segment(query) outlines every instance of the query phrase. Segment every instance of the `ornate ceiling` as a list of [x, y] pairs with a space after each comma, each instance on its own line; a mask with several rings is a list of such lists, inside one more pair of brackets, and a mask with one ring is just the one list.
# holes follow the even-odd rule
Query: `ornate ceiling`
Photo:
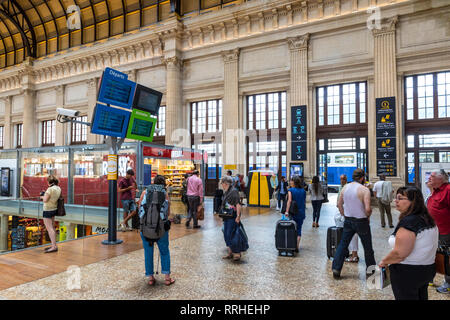
[[0, 0], [0, 69], [20, 63], [27, 57], [37, 58], [78, 46], [91, 43], [129, 32], [162, 20], [170, 15], [171, 1], [154, 0], [22, 0]]

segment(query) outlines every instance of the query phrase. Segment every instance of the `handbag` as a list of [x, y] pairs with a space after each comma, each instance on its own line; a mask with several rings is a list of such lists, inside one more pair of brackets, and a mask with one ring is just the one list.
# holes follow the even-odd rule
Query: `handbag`
[[197, 220], [204, 220], [204, 207], [203, 205], [199, 205], [197, 209]]
[[444, 246], [440, 245], [436, 253], [435, 263], [436, 267], [436, 273], [444, 274], [445, 275], [450, 276], [449, 254], [449, 248]]
[[56, 216], [65, 216], [66, 214], [64, 203], [64, 199], [61, 194], [57, 202], [57, 209]]
[[238, 226], [237, 224], [231, 234], [231, 243], [230, 248], [234, 253], [238, 253], [247, 251], [249, 247], [248, 243], [248, 239], [244, 228], [241, 222]]
[[236, 211], [232, 208], [229, 208], [227, 209], [223, 207], [221, 207], [219, 213], [219, 217], [224, 218], [233, 218], [234, 216], [234, 211]]

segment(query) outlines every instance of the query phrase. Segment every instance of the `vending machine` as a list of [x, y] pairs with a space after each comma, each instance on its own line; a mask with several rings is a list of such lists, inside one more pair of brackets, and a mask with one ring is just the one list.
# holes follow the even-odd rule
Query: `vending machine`
[[1, 189], [0, 187], [1, 192], [1, 196], [5, 196], [9, 197], [11, 194], [10, 182], [11, 174], [11, 169], [6, 167], [2, 167], [1, 170]]

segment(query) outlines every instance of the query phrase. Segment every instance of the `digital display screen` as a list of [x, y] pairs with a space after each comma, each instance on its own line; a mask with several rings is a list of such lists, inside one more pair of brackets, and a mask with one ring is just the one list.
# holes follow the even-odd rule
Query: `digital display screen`
[[105, 84], [104, 94], [103, 96], [107, 99], [116, 101], [122, 103], [127, 104], [130, 98], [132, 87], [126, 83], [112, 79], [106, 79]]
[[105, 130], [120, 133], [121, 134], [125, 119], [125, 116], [120, 114], [109, 112], [105, 110], [100, 110], [98, 113], [98, 123], [97, 127], [102, 130]]
[[110, 68], [106, 68], [102, 76], [101, 83], [97, 100], [100, 102], [114, 106], [117, 106], [128, 109], [131, 109], [135, 93], [136, 83], [131, 81], [127, 79], [126, 75]]
[[125, 137], [128, 127], [130, 117], [131, 113], [129, 111], [101, 104], [97, 104], [94, 110], [93, 118], [91, 128], [91, 133], [104, 135], [109, 136], [121, 137]]
[[149, 112], [157, 117], [162, 97], [162, 93], [157, 91], [138, 84], [136, 87], [136, 91], [133, 103], [134, 108]]
[[153, 122], [151, 122], [135, 118], [132, 125], [131, 134], [141, 136], [150, 137], [153, 125]]

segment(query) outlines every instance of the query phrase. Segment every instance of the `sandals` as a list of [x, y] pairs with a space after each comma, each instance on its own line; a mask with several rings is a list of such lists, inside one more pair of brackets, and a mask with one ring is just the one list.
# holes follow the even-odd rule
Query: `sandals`
[[168, 286], [173, 285], [171, 284], [175, 283], [175, 280], [171, 278], [167, 279], [165, 279], [165, 285]]
[[44, 252], [45, 253], [57, 252], [58, 250], [58, 248], [57, 247], [53, 249], [52, 250], [50, 246], [49, 248], [45, 249]]
[[156, 279], [152, 277], [152, 278], [149, 279], [148, 283], [151, 287], [152, 286], [156, 284]]
[[357, 263], [359, 262], [359, 257], [357, 256], [355, 257], [350, 257], [345, 259], [346, 262]]
[[233, 254], [231, 253], [228, 254], [222, 257], [222, 259], [229, 259], [233, 258]]
[[241, 254], [233, 254], [233, 261], [239, 261], [241, 257]]

